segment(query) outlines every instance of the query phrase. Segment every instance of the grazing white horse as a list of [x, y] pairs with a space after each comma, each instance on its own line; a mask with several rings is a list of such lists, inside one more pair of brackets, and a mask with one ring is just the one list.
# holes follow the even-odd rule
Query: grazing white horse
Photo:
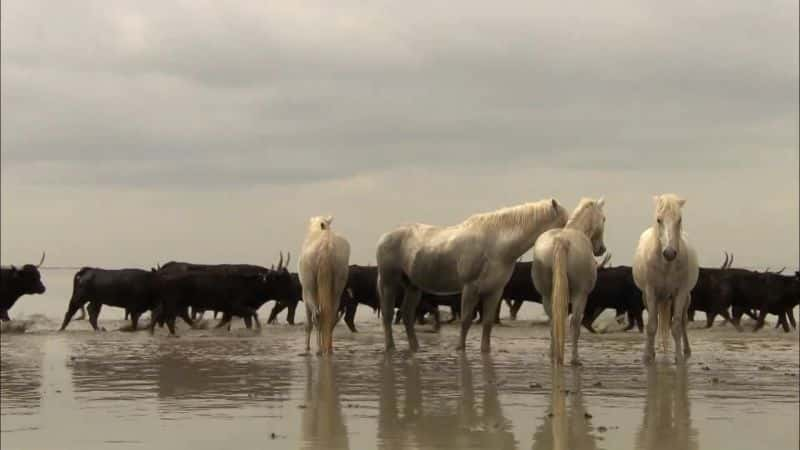
[[542, 303], [547, 314], [551, 319], [551, 357], [555, 366], [563, 364], [568, 303], [572, 305], [572, 363], [579, 366], [578, 343], [583, 315], [589, 293], [593, 290], [597, 277], [597, 263], [594, 257], [605, 253], [603, 238], [605, 219], [603, 211], [604, 199], [596, 200], [583, 198], [570, 217], [564, 228], [547, 231], [538, 238], [534, 246], [532, 268], [532, 278], [535, 287], [542, 297]]
[[307, 314], [306, 327], [306, 350], [310, 351], [310, 340], [312, 324], [317, 330], [319, 352], [323, 354], [333, 353], [332, 333], [336, 323], [336, 319], [340, 298], [348, 278], [350, 247], [348, 241], [331, 230], [332, 216], [322, 217], [310, 218], [308, 232], [303, 244], [299, 260], [299, 275]]
[[[699, 269], [695, 250], [689, 245], [686, 234], [682, 232], [682, 208], [686, 201], [673, 194], [655, 195], [655, 224], [642, 233], [634, 256], [633, 273], [635, 283], [642, 292], [645, 305], [648, 311], [647, 338], [643, 359], [646, 364], [652, 362], [655, 355], [654, 343], [656, 332], [660, 333], [664, 352], [668, 349], [670, 323], [675, 345], [675, 362], [682, 362], [684, 357], [689, 356], [691, 352], [686, 331], [690, 293], [698, 279]], [[681, 351], [681, 338], [685, 348]]]
[[483, 328], [481, 352], [489, 352], [491, 331], [503, 289], [510, 277], [517, 259], [532, 247], [537, 237], [546, 230], [564, 226], [568, 217], [567, 212], [554, 198], [502, 209], [492, 212], [474, 215], [458, 225], [446, 227], [418, 224], [405, 225], [385, 234], [380, 238], [377, 248], [378, 283], [385, 336], [385, 346], [387, 351], [395, 348], [391, 329], [395, 303], [401, 293], [405, 291], [402, 309], [403, 317], [411, 351], [418, 351], [418, 344], [414, 328], [415, 312], [419, 302], [421, 290], [441, 295], [461, 293], [462, 317], [460, 339], [457, 349], [463, 351], [474, 308], [483, 300]]

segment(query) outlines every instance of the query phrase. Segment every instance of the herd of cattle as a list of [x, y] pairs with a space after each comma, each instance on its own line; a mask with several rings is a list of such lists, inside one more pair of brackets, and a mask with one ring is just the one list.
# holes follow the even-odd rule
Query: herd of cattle
[[[287, 322], [293, 323], [298, 302], [302, 300], [302, 288], [297, 274], [288, 271], [289, 255], [285, 264], [281, 253], [278, 265], [270, 268], [255, 265], [237, 264], [204, 265], [179, 262], [170, 262], [151, 270], [133, 269], [111, 270], [87, 267], [80, 269], [73, 278], [73, 290], [60, 330], [65, 329], [75, 314], [86, 306], [92, 327], [98, 331], [98, 317], [103, 305], [124, 308], [133, 328], [137, 329], [140, 316], [147, 311], [151, 312], [150, 330], [157, 324], [166, 324], [173, 335], [177, 316], [193, 327], [198, 313], [210, 310], [223, 315], [218, 327], [229, 325], [233, 317], [241, 317], [249, 329], [254, 322], [260, 328], [258, 310], [270, 300], [276, 301], [267, 322], [274, 323], [279, 313], [287, 309]], [[709, 328], [718, 314], [741, 331], [740, 320], [746, 314], [756, 320], [754, 330], [761, 329], [768, 314], [778, 316], [778, 325], [788, 332], [797, 326], [792, 309], [800, 303], [800, 271], [788, 276], [778, 272], [745, 270], [731, 267], [733, 258], [726, 255], [721, 268], [701, 268], [699, 279], [691, 295], [690, 319], [696, 310], [705, 312]], [[617, 315], [627, 314], [628, 324], [626, 331], [636, 327], [642, 332], [644, 306], [629, 266], [607, 267], [609, 255], [599, 266], [596, 286], [589, 297], [582, 326], [595, 333], [592, 323], [605, 309], [614, 309]], [[356, 332], [354, 320], [358, 304], [363, 304], [377, 311], [380, 305], [377, 290], [377, 266], [350, 265], [347, 286], [342, 296], [339, 313], [351, 331]], [[39, 269], [44, 259], [38, 264], [3, 268], [0, 280], [0, 320], [9, 320], [8, 311], [23, 294], [43, 294], [45, 290]], [[503, 294], [513, 321], [524, 302], [541, 303], [541, 298], [531, 281], [531, 262], [518, 262]], [[430, 313], [438, 330], [440, 305], [450, 307], [452, 320], [460, 316], [460, 295], [440, 296], [424, 294], [417, 313], [421, 322]]]

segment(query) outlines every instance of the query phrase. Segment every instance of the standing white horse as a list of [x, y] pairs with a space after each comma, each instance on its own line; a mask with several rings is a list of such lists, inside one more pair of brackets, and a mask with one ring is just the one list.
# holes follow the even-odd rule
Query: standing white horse
[[319, 353], [328, 354], [333, 352], [332, 332], [335, 327], [340, 298], [347, 282], [350, 247], [348, 241], [331, 230], [332, 216], [322, 217], [310, 218], [308, 232], [303, 244], [299, 260], [299, 275], [307, 314], [306, 327], [306, 351], [310, 350], [310, 340], [312, 324], [317, 330]]
[[503, 288], [511, 276], [516, 260], [532, 247], [537, 237], [544, 231], [565, 225], [568, 213], [554, 198], [502, 209], [492, 212], [474, 215], [458, 225], [447, 227], [418, 224], [405, 225], [385, 234], [379, 240], [377, 249], [378, 283], [385, 336], [385, 346], [387, 351], [395, 348], [391, 329], [395, 303], [400, 293], [405, 292], [402, 308], [404, 322], [411, 350], [418, 351], [418, 342], [414, 330], [415, 312], [419, 302], [421, 290], [441, 295], [461, 293], [462, 317], [460, 339], [457, 349], [463, 351], [474, 310], [479, 301], [483, 301], [483, 329], [481, 352], [490, 351], [490, 336]]
[[[686, 331], [690, 293], [698, 279], [699, 271], [696, 252], [689, 244], [686, 236], [682, 231], [682, 208], [686, 201], [673, 194], [665, 194], [660, 196], [655, 196], [655, 224], [642, 233], [634, 256], [633, 269], [634, 281], [643, 294], [643, 300], [648, 311], [647, 338], [643, 359], [645, 363], [652, 362], [655, 355], [654, 343], [656, 332], [659, 331], [664, 352], [668, 349], [670, 323], [675, 345], [675, 358], [677, 363], [683, 361], [684, 355], [688, 357], [691, 352]], [[685, 347], [681, 353], [681, 338]]]
[[593, 256], [601, 256], [605, 251], [603, 239], [605, 216], [602, 210], [604, 203], [604, 199], [596, 200], [584, 198], [579, 203], [563, 229], [554, 229], [542, 234], [536, 242], [533, 250], [532, 276], [535, 287], [542, 297], [542, 303], [547, 314], [551, 319], [551, 357], [555, 366], [563, 364], [568, 303], [572, 305], [572, 363], [579, 366], [578, 342], [582, 320], [588, 296], [595, 286], [597, 275], [597, 263]]

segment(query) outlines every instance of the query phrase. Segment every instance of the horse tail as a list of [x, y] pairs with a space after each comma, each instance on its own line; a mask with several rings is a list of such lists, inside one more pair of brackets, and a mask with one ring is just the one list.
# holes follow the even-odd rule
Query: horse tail
[[569, 247], [569, 243], [560, 237], [556, 237], [554, 241], [552, 276], [552, 322], [553, 356], [555, 364], [563, 364], [564, 357], [566, 326], [569, 299], [570, 295], [569, 286], [569, 282], [567, 274], [567, 255]]
[[661, 341], [662, 351], [667, 352], [669, 349], [671, 321], [671, 303], [667, 301], [663, 301], [657, 305], [658, 313], [658, 334]]
[[323, 354], [332, 353], [332, 335], [333, 329], [337, 321], [337, 311], [335, 307], [335, 286], [333, 274], [334, 257], [330, 239], [326, 243], [321, 246], [318, 262], [316, 286], [317, 288], [317, 300], [319, 311], [319, 324], [318, 333], [320, 337], [321, 345], [321, 350]]

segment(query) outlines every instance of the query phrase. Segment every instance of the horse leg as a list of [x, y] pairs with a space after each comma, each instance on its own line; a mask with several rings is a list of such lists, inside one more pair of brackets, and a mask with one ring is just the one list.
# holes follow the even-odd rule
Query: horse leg
[[683, 328], [684, 322], [684, 316], [686, 307], [686, 303], [688, 300], [688, 294], [679, 294], [674, 300], [672, 307], [673, 312], [670, 322], [671, 329], [674, 341], [674, 346], [675, 360], [676, 364], [680, 364], [684, 362], [683, 344], [689, 340], [685, 336], [685, 332]]
[[797, 323], [794, 316], [793, 312], [793, 308], [790, 308], [786, 310], [787, 317], [793, 329], [797, 329]]
[[645, 364], [649, 364], [653, 362], [655, 355], [655, 338], [658, 326], [658, 316], [656, 298], [650, 287], [646, 287], [642, 295], [648, 311], [648, 318], [646, 326], [646, 330], [647, 338], [642, 360]]
[[380, 301], [380, 311], [382, 316], [385, 341], [385, 350], [388, 352], [395, 349], [395, 344], [393, 339], [392, 328], [395, 306], [399, 293], [400, 288], [399, 283], [399, 276], [394, 279], [387, 279], [387, 275], [379, 273], [378, 280], [378, 290]]
[[583, 317], [587, 301], [588, 294], [579, 293], [570, 297], [570, 302], [572, 306], [571, 330], [572, 336], [572, 355], [571, 364], [574, 366], [579, 366], [581, 365], [579, 357], [578, 344], [581, 328], [583, 321]]
[[305, 325], [306, 337], [306, 352], [310, 352], [310, 338], [312, 330], [312, 320], [313, 322], [312, 314], [313, 314], [309, 307], [306, 301], [306, 321]]
[[490, 353], [491, 336], [492, 328], [495, 322], [495, 317], [498, 312], [503, 289], [501, 288], [495, 291], [484, 294], [481, 299], [483, 304], [482, 306], [483, 328], [481, 344], [481, 353]]
[[476, 282], [465, 285], [462, 289], [461, 302], [461, 325], [459, 341], [456, 347], [456, 351], [465, 351], [466, 338], [470, 327], [472, 323], [473, 312], [479, 300], [479, 290]]
[[421, 291], [413, 285], [407, 285], [405, 291], [405, 293], [401, 310], [408, 340], [410, 349], [413, 353], [419, 350], [419, 346], [415, 331], [415, 324], [417, 315], [416, 312], [420, 301]]

